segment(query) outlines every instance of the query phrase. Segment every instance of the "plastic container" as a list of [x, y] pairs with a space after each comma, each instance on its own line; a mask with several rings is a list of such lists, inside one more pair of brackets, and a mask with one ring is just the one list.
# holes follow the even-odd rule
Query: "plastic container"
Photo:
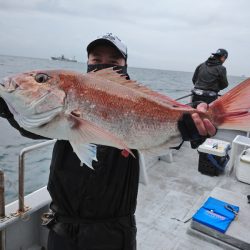
[[250, 149], [247, 149], [242, 152], [239, 158], [239, 161], [237, 161], [236, 166], [236, 176], [238, 180], [245, 183], [250, 184]]
[[224, 172], [225, 167], [229, 159], [228, 150], [229, 152], [230, 147], [230, 143], [225, 141], [215, 139], [211, 139], [209, 138], [202, 144], [198, 147], [199, 157], [198, 171], [204, 174], [211, 176], [217, 176], [221, 173]]

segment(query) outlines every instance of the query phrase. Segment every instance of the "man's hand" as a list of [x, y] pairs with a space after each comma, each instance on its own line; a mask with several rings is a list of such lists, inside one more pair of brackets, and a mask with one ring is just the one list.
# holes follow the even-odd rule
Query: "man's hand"
[[[205, 136], [214, 136], [216, 133], [216, 129], [213, 125], [209, 120], [205, 118], [206, 119], [201, 119], [198, 113], [193, 113], [192, 116], [193, 120], [200, 135]], [[197, 110], [205, 113], [207, 111], [208, 107], [209, 106], [205, 103], [202, 103], [197, 106]]]
[[[178, 121], [177, 125], [181, 135], [183, 141], [190, 141], [191, 146], [194, 150], [196, 148], [203, 143], [206, 139], [208, 137], [215, 135], [216, 131], [216, 129], [211, 122], [207, 119], [202, 119], [199, 115], [198, 113], [193, 113], [192, 116], [188, 113], [184, 113], [180, 119]], [[204, 113], [207, 111], [208, 107], [207, 103], [202, 103], [197, 106], [197, 110]]]

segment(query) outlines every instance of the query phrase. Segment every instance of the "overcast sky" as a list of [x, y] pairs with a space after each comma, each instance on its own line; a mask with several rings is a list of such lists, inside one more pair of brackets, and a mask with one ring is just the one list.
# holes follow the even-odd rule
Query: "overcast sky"
[[243, 75], [250, 76], [250, 0], [211, 0], [207, 1], [195, 0], [159, 0], [143, 1], [127, 0], [123, 1], [111, 0], [100, 1], [90, 0], [0, 0], [0, 54], [47, 58], [63, 54], [67, 57], [76, 57], [79, 61], [86, 62], [86, 47], [89, 42], [98, 36], [108, 32], [115, 34], [127, 44], [129, 56], [128, 62], [129, 66], [187, 71], [193, 71], [198, 64], [207, 59], [210, 54], [220, 48], [226, 48], [229, 52], [229, 58], [225, 64], [229, 75]]

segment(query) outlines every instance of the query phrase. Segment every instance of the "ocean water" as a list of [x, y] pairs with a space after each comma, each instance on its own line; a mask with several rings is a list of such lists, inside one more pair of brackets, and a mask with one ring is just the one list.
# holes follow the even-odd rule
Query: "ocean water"
[[[21, 136], [18, 131], [11, 127], [5, 119], [0, 118], [0, 168], [5, 172], [5, 185], [6, 203], [16, 200], [18, 197], [18, 156], [21, 149], [28, 146], [41, 142], [41, 140], [32, 140]], [[155, 90], [165, 94], [173, 98], [178, 98], [189, 94], [192, 87], [192, 73], [190, 72], [175, 71], [151, 69], [135, 68], [131, 68], [128, 69], [131, 79], [135, 79], [139, 82]], [[80, 63], [65, 62], [31, 58], [8, 56], [4, 56], [0, 55], [0, 79], [13, 74], [38, 69], [66, 69], [81, 72], [86, 72], [86, 64]], [[27, 194], [46, 185], [48, 180], [50, 162], [52, 149], [54, 147], [51, 146], [34, 151], [28, 154], [25, 159], [25, 193]], [[227, 91], [245, 79], [243, 77], [229, 76], [228, 78], [230, 86], [224, 91], [222, 93]], [[183, 103], [188, 103], [191, 97], [189, 97], [182, 100]]]

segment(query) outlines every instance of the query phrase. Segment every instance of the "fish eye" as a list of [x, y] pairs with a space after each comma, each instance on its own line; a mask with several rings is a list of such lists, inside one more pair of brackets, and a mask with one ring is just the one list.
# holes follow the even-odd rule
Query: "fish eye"
[[44, 83], [49, 80], [50, 77], [46, 74], [42, 73], [39, 73], [35, 76], [35, 80], [39, 83]]

